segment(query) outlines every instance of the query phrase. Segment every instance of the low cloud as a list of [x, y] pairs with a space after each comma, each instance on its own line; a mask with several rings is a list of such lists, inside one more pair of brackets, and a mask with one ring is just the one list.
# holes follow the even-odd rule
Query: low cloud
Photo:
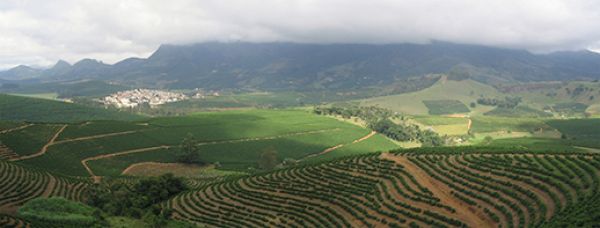
[[331, 0], [322, 1], [316, 0], [174, 0], [167, 1], [151, 0], [56, 0], [52, 1], [34, 0], [2, 0], [0, 4], [0, 69], [22, 64], [48, 67], [59, 59], [75, 62], [83, 58], [95, 58], [110, 63], [132, 56], [147, 57], [162, 43], [181, 44], [209, 41], [239, 41], [262, 42], [281, 41], [319, 43], [399, 43], [403, 42], [424, 43], [434, 40], [515, 48], [522, 48], [537, 52], [584, 49], [600, 50], [600, 2], [591, 0], [493, 0], [489, 1], [473, 0], [379, 0], [365, 1]]

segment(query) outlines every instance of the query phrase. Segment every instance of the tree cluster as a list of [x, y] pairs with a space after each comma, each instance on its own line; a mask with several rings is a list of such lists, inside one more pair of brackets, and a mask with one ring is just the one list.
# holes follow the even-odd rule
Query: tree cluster
[[356, 117], [364, 120], [369, 128], [390, 138], [399, 141], [418, 141], [424, 146], [443, 146], [446, 140], [434, 132], [429, 130], [422, 130], [419, 126], [412, 124], [400, 124], [394, 123], [391, 119], [399, 116], [388, 109], [372, 106], [365, 107], [354, 105], [334, 105], [330, 107], [317, 107], [313, 110], [316, 114], [325, 115], [338, 115], [344, 118]]
[[521, 103], [522, 99], [521, 97], [505, 97], [504, 100], [493, 98], [478, 98], [477, 103], [481, 105], [494, 106], [502, 108], [514, 108], [518, 106]]
[[435, 146], [443, 146], [445, 143], [445, 139], [438, 134], [430, 130], [421, 130], [419, 126], [415, 125], [405, 124], [397, 124], [388, 119], [387, 119], [368, 124], [370, 128], [375, 131], [385, 135], [388, 137], [398, 141], [416, 141], [420, 142], [424, 146], [428, 147]]
[[161, 176], [144, 179], [132, 185], [117, 183], [107, 187], [98, 185], [88, 190], [87, 204], [101, 209], [106, 213], [117, 216], [126, 216], [136, 218], [143, 218], [148, 221], [157, 226], [166, 222], [170, 216], [170, 212], [159, 208], [157, 204], [187, 189], [181, 178], [174, 177], [172, 174], [166, 174]]
[[341, 116], [347, 119], [352, 117], [356, 117], [364, 120], [367, 122], [376, 122], [382, 120], [391, 118], [396, 116], [391, 110], [374, 106], [368, 106], [368, 107], [349, 104], [337, 104], [330, 107], [325, 107], [321, 106], [315, 107], [314, 112], [320, 115], [334, 115]]

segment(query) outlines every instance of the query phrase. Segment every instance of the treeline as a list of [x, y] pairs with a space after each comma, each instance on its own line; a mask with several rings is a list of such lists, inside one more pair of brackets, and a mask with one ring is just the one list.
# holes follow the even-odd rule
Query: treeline
[[314, 109], [314, 113], [321, 115], [336, 115], [348, 119], [352, 117], [356, 117], [361, 119], [366, 122], [367, 126], [371, 129], [392, 139], [399, 141], [418, 141], [424, 146], [428, 147], [445, 145], [445, 139], [438, 134], [430, 130], [423, 130], [417, 125], [405, 123], [395, 123], [392, 119], [394, 118], [402, 120], [404, 118], [388, 109], [372, 106], [362, 106], [347, 104], [340, 104], [327, 107], [319, 106]]
[[492, 98], [481, 98], [477, 99], [477, 103], [481, 105], [494, 106], [502, 108], [514, 108], [516, 107], [521, 103], [522, 99], [521, 97], [505, 97], [504, 100], [500, 99]]

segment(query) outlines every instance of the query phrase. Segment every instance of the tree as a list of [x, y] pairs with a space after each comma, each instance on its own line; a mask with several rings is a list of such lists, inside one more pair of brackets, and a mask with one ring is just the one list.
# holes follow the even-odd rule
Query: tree
[[188, 137], [184, 138], [180, 146], [180, 150], [176, 153], [176, 160], [179, 162], [188, 164], [201, 163], [203, 162], [200, 160], [199, 151], [200, 153], [199, 143], [192, 135], [188, 135]]
[[470, 105], [471, 108], [475, 108], [476, 107], [476, 103], [475, 102], [471, 102]]
[[272, 147], [268, 147], [270, 148], [265, 149], [261, 155], [260, 154], [260, 158], [258, 162], [259, 168], [263, 169], [264, 170], [270, 170], [276, 167], [278, 163], [278, 152]]
[[487, 145], [488, 145], [492, 142], [493, 138], [492, 137], [488, 135], [489, 136], [485, 136], [483, 140], [483, 143]]

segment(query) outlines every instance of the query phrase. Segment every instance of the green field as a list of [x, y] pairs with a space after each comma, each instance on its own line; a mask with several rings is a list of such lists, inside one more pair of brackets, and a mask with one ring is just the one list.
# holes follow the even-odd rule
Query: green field
[[25, 155], [29, 155], [38, 152], [54, 135], [61, 126], [57, 125], [47, 125], [35, 124], [37, 125], [30, 126], [20, 130], [14, 131], [8, 133], [0, 134], [0, 142], [5, 145], [12, 149], [12, 151], [22, 156]]
[[[372, 106], [376, 105], [380, 107], [387, 108], [400, 113], [411, 115], [427, 115], [429, 110], [423, 101], [434, 100], [456, 100], [465, 104], [469, 104], [476, 101], [479, 97], [496, 97], [501, 95], [494, 87], [470, 80], [457, 81], [440, 79], [437, 83], [430, 87], [416, 92], [370, 98], [368, 99], [360, 100], [361, 105], [368, 106]], [[479, 105], [471, 110], [471, 114], [478, 114], [486, 112], [493, 108]]]
[[557, 139], [539, 138], [534, 138], [528, 137], [526, 138], [512, 138], [496, 139], [491, 142], [488, 146], [504, 147], [517, 147], [521, 149], [529, 150], [542, 151], [554, 151], [558, 152], [561, 151], [569, 153], [574, 152], [582, 152], [582, 149], [575, 148], [571, 146], [564, 140]]
[[426, 128], [430, 128], [434, 131], [442, 135], [456, 136], [460, 135], [464, 135], [468, 134], [468, 124], [469, 120], [466, 118], [462, 118], [439, 116], [417, 116], [412, 119], [417, 122], [421, 126]]
[[554, 130], [544, 122], [544, 120], [533, 118], [518, 118], [502, 117], [480, 116], [470, 118], [473, 120], [471, 131], [476, 133], [491, 132], [503, 131], [522, 132], [530, 132], [537, 131], [541, 129], [548, 131], [549, 130]]
[[92, 122], [86, 122], [79, 124], [72, 124], [67, 127], [59, 136], [57, 140], [62, 140], [78, 138], [99, 135], [115, 133], [131, 131], [138, 131], [151, 128], [143, 123], [134, 122], [114, 121], [94, 121]]
[[11, 129], [24, 125], [24, 123], [20, 122], [4, 121], [0, 121], [0, 131]]
[[[244, 171], [255, 168], [261, 153], [267, 150], [277, 150], [279, 162], [288, 159], [299, 160], [309, 155], [319, 153], [330, 147], [342, 144], [348, 144], [368, 134], [369, 130], [330, 118], [316, 115], [300, 110], [282, 110], [278, 111], [260, 110], [240, 110], [234, 111], [203, 113], [182, 117], [160, 117], [141, 122], [121, 122], [107, 121], [70, 125], [66, 129], [55, 145], [50, 146], [46, 155], [22, 161], [23, 163], [70, 175], [86, 176], [87, 172], [81, 164], [81, 160], [99, 155], [117, 153], [132, 150], [162, 146], [172, 146], [172, 150], [140, 152], [127, 157], [123, 160], [110, 165], [100, 160], [89, 162], [100, 174], [115, 175], [136, 161], [152, 161], [173, 162], [175, 157], [167, 151], [175, 151], [182, 139], [191, 134], [200, 142], [200, 153], [202, 160], [208, 163], [220, 162], [223, 169], [238, 170]], [[353, 146], [340, 151], [348, 151], [353, 154], [392, 149], [395, 144], [381, 138], [373, 143], [367, 140], [363, 142], [367, 145], [353, 150]], [[331, 157], [344, 156], [344, 153], [333, 151]], [[105, 135], [118, 132], [126, 132], [126, 134]]]
[[449, 125], [462, 124], [466, 125], [468, 123], [468, 119], [466, 118], [444, 117], [446, 116], [414, 116], [413, 119], [420, 123], [424, 125], [428, 125], [432, 126], [439, 125]]
[[550, 113], [535, 109], [525, 106], [519, 106], [515, 108], [502, 108], [498, 107], [491, 111], [484, 113], [484, 115], [489, 116], [509, 117], [520, 118], [545, 118], [554, 116]]
[[363, 141], [346, 145], [340, 148], [323, 155], [311, 157], [306, 160], [308, 162], [319, 162], [347, 156], [366, 154], [376, 152], [386, 152], [400, 147], [389, 139], [382, 135], [377, 134], [372, 137]]
[[89, 107], [77, 104], [51, 100], [0, 94], [0, 120], [38, 122], [52, 122], [57, 123], [77, 122], [89, 120], [132, 120], [141, 119], [142, 117], [123, 112]]
[[566, 138], [569, 144], [577, 146], [597, 148], [600, 148], [600, 119], [578, 119], [556, 120], [551, 120], [547, 121], [547, 124], [560, 131]]
[[428, 109], [428, 113], [432, 115], [442, 115], [460, 113], [466, 113], [470, 112], [470, 111], [467, 106], [466, 106], [461, 102], [457, 100], [424, 100], [423, 102]]

